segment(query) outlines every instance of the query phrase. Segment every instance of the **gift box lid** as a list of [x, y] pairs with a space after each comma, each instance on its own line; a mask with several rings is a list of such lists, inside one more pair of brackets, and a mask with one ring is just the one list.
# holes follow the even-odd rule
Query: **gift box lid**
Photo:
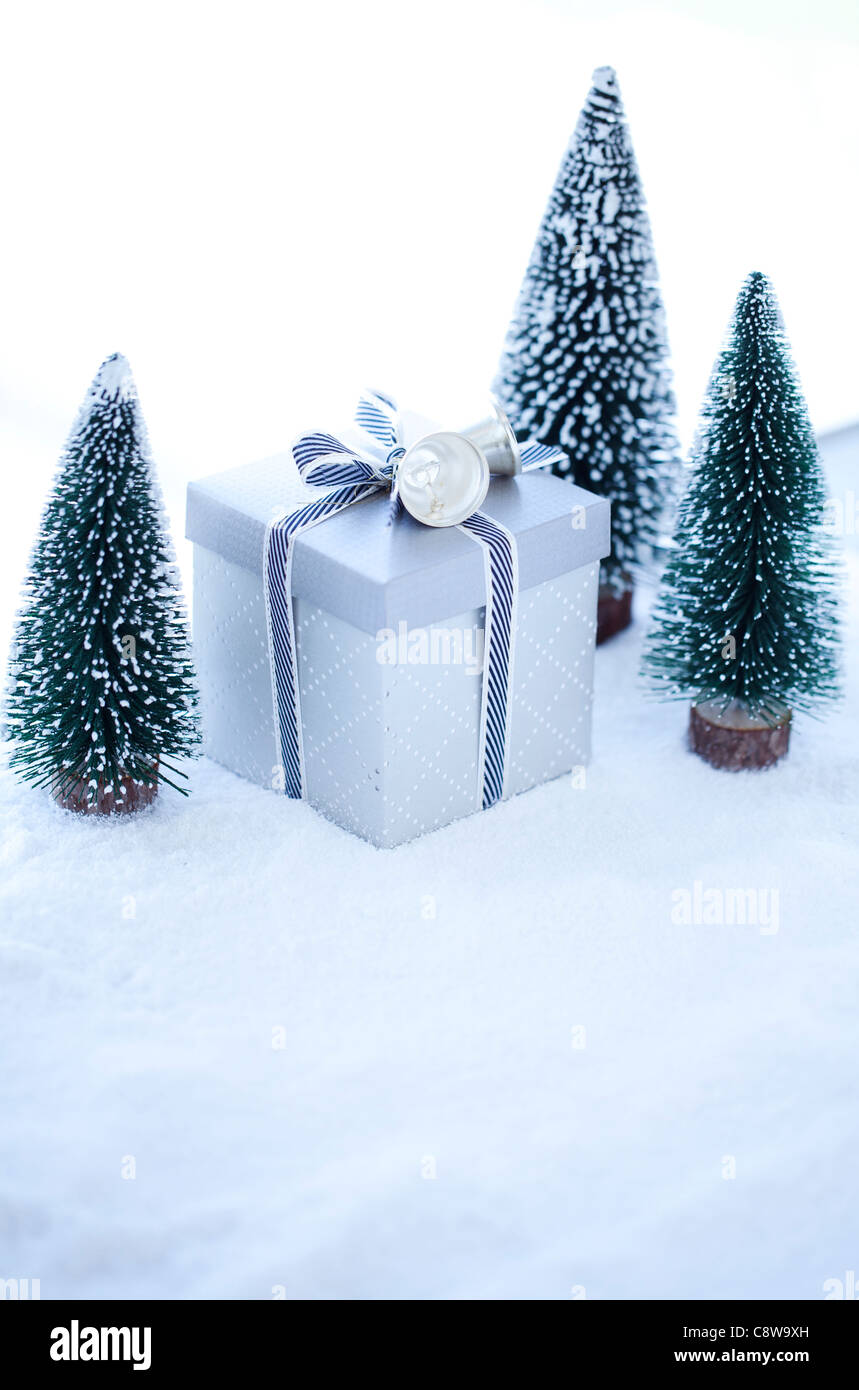
[[[485, 603], [484, 555], [480, 546], [458, 528], [428, 528], [404, 514], [388, 526], [389, 495], [382, 491], [315, 525], [294, 540], [293, 592], [371, 635], [404, 621], [411, 627], [423, 626], [481, 606]], [[534, 471], [512, 478], [493, 478], [482, 511], [512, 531], [517, 539], [520, 591], [607, 556], [610, 548], [610, 503], [551, 474]], [[322, 491], [301, 483], [291, 453], [284, 453], [189, 483], [185, 537], [262, 576], [264, 539], [269, 522], [285, 510], [297, 509]], [[365, 438], [340, 430], [340, 437], [366, 449]]]

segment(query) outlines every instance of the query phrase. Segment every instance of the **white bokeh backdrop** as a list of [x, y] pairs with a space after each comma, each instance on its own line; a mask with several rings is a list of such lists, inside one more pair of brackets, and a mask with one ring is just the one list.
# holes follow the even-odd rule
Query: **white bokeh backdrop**
[[805, 4], [705, 0], [696, 5], [531, 0], [329, 3], [54, 0], [7, 12], [0, 65], [0, 110], [5, 136], [0, 385], [5, 498], [0, 513], [0, 637], [4, 651], [17, 587], [59, 451], [85, 387], [105, 354], [122, 350], [135, 370], [177, 542], [186, 479], [278, 450], [304, 426], [342, 421], [362, 384], [380, 384], [413, 407], [456, 426], [480, 412], [545, 200], [595, 66], [608, 61], [618, 70], [649, 202], [664, 286], [684, 438], [688, 439], [708, 372], [740, 282], [752, 267], [768, 271], [780, 297], [816, 425], [828, 429], [857, 415], [853, 326], [859, 313], [855, 271], [857, 12], [850, 0]]

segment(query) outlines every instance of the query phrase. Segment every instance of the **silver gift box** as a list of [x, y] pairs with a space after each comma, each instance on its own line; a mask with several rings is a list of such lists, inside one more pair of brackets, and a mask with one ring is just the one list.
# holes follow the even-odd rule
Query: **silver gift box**
[[[295, 540], [293, 583], [307, 798], [322, 814], [378, 846], [391, 847], [479, 810], [478, 763], [485, 573], [482, 549], [458, 529], [429, 529], [405, 515], [388, 527], [388, 495], [378, 494], [322, 522]], [[550, 475], [536, 472], [493, 480], [482, 510], [512, 531], [517, 539], [520, 578], [505, 799], [586, 764], [589, 754], [599, 560], [609, 551], [609, 503]], [[282, 786], [275, 729], [263, 583], [263, 544], [268, 521], [320, 494], [299, 484], [291, 455], [282, 455], [193, 482], [188, 486], [186, 535], [194, 545], [193, 631], [208, 755], [242, 777], [277, 791]]]

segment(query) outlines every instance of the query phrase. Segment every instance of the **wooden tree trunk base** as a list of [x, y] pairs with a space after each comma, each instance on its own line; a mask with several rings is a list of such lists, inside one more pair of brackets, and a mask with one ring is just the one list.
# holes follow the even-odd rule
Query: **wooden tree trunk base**
[[99, 783], [95, 800], [89, 800], [90, 789], [83, 780], [61, 790], [59, 786], [54, 789], [55, 800], [64, 809], [81, 814], [95, 815], [126, 814], [141, 810], [153, 802], [158, 792], [157, 771], [156, 767], [151, 786], [126, 776], [121, 779], [121, 785], [124, 795], [116, 798], [112, 789], [105, 789], [103, 783]]
[[619, 595], [607, 586], [600, 586], [598, 600], [596, 645], [600, 645], [629, 626], [632, 619], [632, 586], [628, 587]]
[[786, 709], [775, 725], [769, 725], [761, 719], [754, 719], [737, 707], [721, 712], [711, 704], [703, 704], [690, 709], [689, 743], [692, 750], [716, 768], [735, 771], [762, 769], [771, 766], [788, 753], [792, 712]]

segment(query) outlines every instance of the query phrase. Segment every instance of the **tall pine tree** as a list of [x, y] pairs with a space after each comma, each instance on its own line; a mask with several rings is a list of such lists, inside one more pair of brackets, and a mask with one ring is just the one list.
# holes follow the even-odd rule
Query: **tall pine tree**
[[648, 214], [616, 77], [611, 67], [595, 71], [593, 85], [562, 165], [538, 234], [494, 387], [520, 438], [532, 437], [563, 449], [569, 457], [553, 471], [612, 500], [612, 550], [602, 569], [602, 585], [617, 596], [627, 590], [636, 566], [649, 555], [676, 471], [678, 454], [665, 324]]
[[16, 746], [10, 763], [37, 786], [49, 786], [63, 803], [78, 809], [126, 810], [150, 800], [159, 780], [176, 786], [174, 759], [193, 753], [198, 740], [195, 683], [178, 580], [152, 468], [146, 432], [130, 370], [123, 356], [107, 358], [94, 380], [64, 449], [53, 494], [45, 510], [25, 587], [12, 656], [7, 725]]
[[[785, 729], [781, 743], [765, 740], [770, 753], [786, 752], [789, 709], [809, 710], [838, 694], [837, 566], [824, 525], [825, 488], [816, 443], [772, 288], [764, 274], [752, 273], [741, 288], [727, 339], [708, 386], [689, 486], [679, 512], [676, 549], [664, 576], [645, 653], [645, 671], [668, 696], [691, 698], [693, 746], [706, 757], [713, 738], [703, 726], [702, 714], [718, 726], [752, 734], [759, 725]], [[738, 754], [731, 762], [731, 735], [721, 735], [719, 766], [753, 765], [755, 756]], [[775, 760], [764, 751], [757, 765]]]

